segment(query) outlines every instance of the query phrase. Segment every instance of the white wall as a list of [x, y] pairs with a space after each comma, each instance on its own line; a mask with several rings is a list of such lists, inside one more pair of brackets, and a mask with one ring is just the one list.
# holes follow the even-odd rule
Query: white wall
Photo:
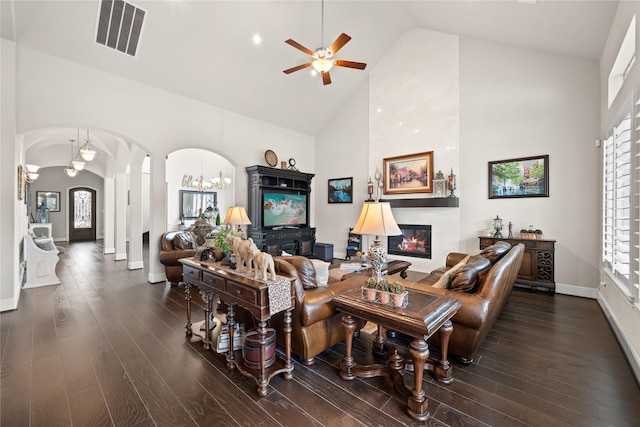
[[[461, 201], [460, 245], [463, 251], [478, 249], [478, 230], [491, 227], [491, 219], [498, 215], [506, 221], [513, 221], [515, 232], [531, 224], [542, 230], [547, 238], [556, 240], [555, 277], [559, 292], [595, 297], [593, 291], [598, 284], [599, 192], [599, 151], [593, 143], [599, 136], [599, 66], [593, 62], [462, 38], [460, 47], [461, 91], [461, 129], [459, 186], [463, 195]], [[488, 199], [488, 162], [497, 160], [549, 154], [549, 198]]]

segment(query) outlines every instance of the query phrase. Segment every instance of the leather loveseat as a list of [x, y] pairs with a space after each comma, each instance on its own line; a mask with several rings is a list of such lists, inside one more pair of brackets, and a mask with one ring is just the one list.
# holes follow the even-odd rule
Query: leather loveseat
[[[477, 256], [451, 252], [447, 257], [446, 266], [434, 271], [415, 285], [418, 289], [422, 286], [429, 286], [430, 291], [453, 297], [459, 300], [463, 305], [452, 319], [453, 329], [449, 344], [449, 353], [458, 356], [463, 363], [472, 363], [474, 355], [494, 324], [511, 294], [524, 254], [524, 245], [520, 244], [513, 246], [505, 242], [499, 242], [484, 249]], [[438, 346], [440, 341], [437, 333], [428, 341]]]
[[[301, 362], [307, 365], [311, 365], [315, 363], [314, 357], [345, 338], [342, 323], [342, 314], [335, 309], [332, 302], [334, 296], [352, 289], [355, 284], [342, 281], [330, 283], [326, 286], [318, 286], [315, 279], [315, 271], [312, 261], [302, 256], [279, 256], [274, 258], [275, 269], [277, 274], [295, 278], [295, 307], [292, 313], [292, 341], [291, 346], [292, 352], [300, 358]], [[278, 346], [284, 346], [284, 316], [280, 314], [273, 317], [270, 321], [271, 326], [275, 328]], [[362, 328], [363, 322], [358, 320], [357, 330]], [[362, 285], [357, 281], [357, 286]]]
[[159, 243], [160, 246], [159, 259], [164, 266], [167, 279], [174, 286], [183, 281], [182, 274], [182, 264], [177, 261], [182, 258], [194, 256], [196, 252], [193, 248], [192, 241], [189, 233], [184, 231], [167, 231], [161, 237]]

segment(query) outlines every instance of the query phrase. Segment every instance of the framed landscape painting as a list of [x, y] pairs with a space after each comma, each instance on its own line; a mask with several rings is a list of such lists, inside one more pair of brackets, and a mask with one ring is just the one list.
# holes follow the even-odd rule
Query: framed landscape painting
[[507, 198], [538, 197], [549, 197], [549, 155], [542, 155], [489, 162], [488, 167], [489, 183], [488, 187], [490, 199]]
[[433, 151], [408, 155], [392, 157], [383, 159], [384, 194], [433, 193], [432, 178], [433, 180]]
[[328, 181], [328, 203], [353, 203], [353, 177], [348, 178], [330, 179]]

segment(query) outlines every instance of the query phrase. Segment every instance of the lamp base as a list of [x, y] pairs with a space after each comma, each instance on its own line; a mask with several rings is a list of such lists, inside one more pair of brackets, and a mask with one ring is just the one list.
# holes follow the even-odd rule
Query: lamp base
[[367, 255], [369, 260], [371, 264], [372, 274], [371, 278], [378, 282], [382, 281], [382, 267], [386, 260], [386, 248], [380, 244], [381, 243], [377, 235], [375, 239], [371, 246]]

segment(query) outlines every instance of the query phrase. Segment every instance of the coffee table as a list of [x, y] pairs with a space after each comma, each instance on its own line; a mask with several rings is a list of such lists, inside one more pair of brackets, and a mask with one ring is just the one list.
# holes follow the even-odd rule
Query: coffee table
[[[340, 365], [340, 376], [346, 380], [384, 376], [391, 379], [397, 392], [407, 398], [407, 412], [413, 418], [424, 422], [428, 417], [428, 402], [422, 387], [424, 370], [433, 373], [438, 381], [448, 384], [453, 381], [452, 368], [448, 360], [448, 344], [453, 328], [451, 319], [462, 305], [458, 300], [421, 290], [409, 289], [407, 308], [397, 308], [362, 299], [360, 288], [335, 296], [333, 301], [336, 308], [344, 313], [343, 322], [345, 333], [345, 355]], [[384, 363], [378, 363], [370, 365], [359, 365], [352, 356], [352, 347], [356, 324], [354, 317], [361, 318], [378, 324], [378, 332], [374, 342], [374, 354], [382, 355], [388, 348], [388, 360]], [[411, 357], [414, 373], [414, 383], [412, 389], [405, 386], [403, 379], [406, 367], [404, 358], [395, 347], [386, 342], [384, 328], [396, 330], [414, 338], [407, 351]], [[426, 340], [436, 332], [440, 333], [441, 351], [441, 360], [429, 359], [429, 350]], [[363, 285], [367, 277], [359, 276], [348, 280], [360, 280]]]

